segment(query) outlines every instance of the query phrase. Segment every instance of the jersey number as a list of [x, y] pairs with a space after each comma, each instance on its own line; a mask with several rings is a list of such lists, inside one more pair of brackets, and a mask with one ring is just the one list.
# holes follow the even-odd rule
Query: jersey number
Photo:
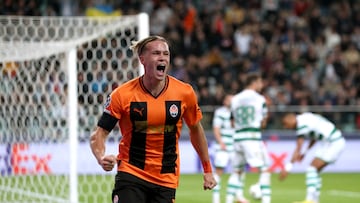
[[242, 106], [237, 109], [237, 117], [239, 118], [238, 122], [243, 125], [247, 125], [254, 121], [255, 117], [255, 108], [252, 106]]

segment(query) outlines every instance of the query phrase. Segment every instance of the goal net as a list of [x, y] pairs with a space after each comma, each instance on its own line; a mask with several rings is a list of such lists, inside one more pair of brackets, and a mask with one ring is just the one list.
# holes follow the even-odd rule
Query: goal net
[[[149, 20], [147, 14], [142, 13], [138, 15], [115, 17], [38, 17], [0, 16], [0, 173], [0, 202], [106, 202], [111, 200], [111, 191], [113, 187], [115, 170], [111, 172], [104, 172], [91, 153], [89, 141], [90, 134], [103, 110], [104, 100], [111, 91], [123, 82], [142, 74], [142, 67], [129, 48], [131, 41], [140, 39], [149, 35]], [[117, 153], [117, 142], [120, 137], [116, 129], [111, 133], [107, 147], [108, 153]]]

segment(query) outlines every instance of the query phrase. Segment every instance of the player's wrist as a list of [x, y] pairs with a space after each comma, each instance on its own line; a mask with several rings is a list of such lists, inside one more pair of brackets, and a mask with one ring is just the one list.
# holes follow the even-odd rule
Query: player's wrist
[[102, 159], [103, 160], [105, 155], [97, 155], [96, 158], [99, 165], [103, 164], [102, 163]]
[[290, 172], [291, 171], [293, 167], [293, 163], [289, 162], [287, 164], [286, 162], [284, 169], [285, 167], [285, 171]]
[[212, 169], [211, 162], [209, 161], [204, 161], [203, 163], [202, 161], [202, 165], [203, 167], [204, 173], [212, 173]]

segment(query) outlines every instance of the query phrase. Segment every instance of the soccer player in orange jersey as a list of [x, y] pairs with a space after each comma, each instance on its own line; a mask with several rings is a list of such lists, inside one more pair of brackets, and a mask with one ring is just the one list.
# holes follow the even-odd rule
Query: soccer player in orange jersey
[[[162, 36], [150, 36], [133, 44], [132, 49], [138, 56], [145, 70], [143, 75], [125, 83], [113, 91], [107, 100], [103, 114], [98, 122], [97, 127], [91, 136], [91, 149], [98, 162], [105, 171], [111, 171], [116, 164], [118, 172], [115, 178], [115, 184], [112, 195], [112, 202], [127, 203], [150, 203], [155, 202], [168, 203], [175, 202], [175, 194], [179, 179], [180, 166], [178, 141], [184, 120], [189, 128], [191, 142], [201, 160], [204, 171], [204, 179], [203, 186], [205, 190], [214, 188], [217, 184], [213, 176], [208, 151], [207, 140], [201, 123], [202, 113], [198, 105], [195, 93], [191, 86], [176, 79], [166, 74], [170, 64], [170, 53], [168, 43]], [[119, 144], [119, 155], [105, 155], [105, 142], [109, 133], [114, 127], [117, 122], [121, 130], [122, 138]]]

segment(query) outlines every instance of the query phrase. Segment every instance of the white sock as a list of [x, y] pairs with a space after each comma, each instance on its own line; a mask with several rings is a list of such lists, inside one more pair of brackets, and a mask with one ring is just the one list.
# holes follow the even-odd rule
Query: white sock
[[319, 182], [319, 178], [318, 173], [316, 168], [312, 166], [311, 166], [307, 168], [306, 175], [306, 185], [307, 189], [306, 200], [311, 201], [316, 201], [317, 191], [318, 186]]
[[321, 202], [319, 201], [320, 199], [321, 190], [322, 184], [322, 179], [319, 175], [318, 180], [318, 182], [315, 195], [314, 201], [317, 202]]
[[271, 189], [270, 185], [271, 179], [271, 174], [268, 172], [261, 172], [259, 182], [261, 190], [262, 196], [262, 203], [270, 203], [271, 201]]
[[236, 196], [237, 199], [242, 198], [244, 198], [243, 193], [243, 187], [244, 183], [243, 183], [245, 176], [243, 172], [240, 176], [238, 173], [233, 172], [230, 176], [228, 182], [227, 188], [226, 203], [233, 203]]

